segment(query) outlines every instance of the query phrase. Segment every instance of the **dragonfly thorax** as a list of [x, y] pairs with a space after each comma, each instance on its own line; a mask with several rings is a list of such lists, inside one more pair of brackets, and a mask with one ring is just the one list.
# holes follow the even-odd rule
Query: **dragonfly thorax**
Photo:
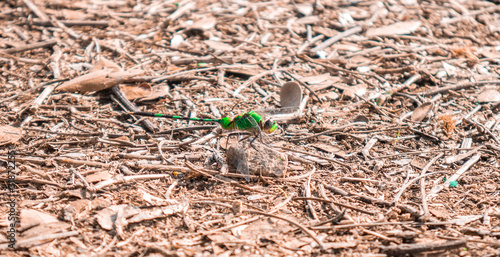
[[220, 121], [220, 123], [223, 129], [231, 129], [231, 125], [233, 124], [231, 118], [227, 117], [223, 117]]

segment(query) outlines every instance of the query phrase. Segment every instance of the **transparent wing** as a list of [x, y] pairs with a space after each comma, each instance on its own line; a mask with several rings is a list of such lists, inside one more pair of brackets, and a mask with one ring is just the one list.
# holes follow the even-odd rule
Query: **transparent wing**
[[255, 133], [258, 135], [262, 133], [262, 132], [259, 125], [255, 119], [251, 116], [246, 114], [245, 119], [251, 123], [253, 128], [255, 128]]
[[227, 156], [228, 164], [234, 167], [243, 175], [245, 179], [246, 179], [248, 183], [250, 180], [249, 173], [250, 175], [248, 164], [246, 149], [240, 142], [233, 144], [228, 148], [227, 152]]
[[270, 118], [278, 122], [282, 122], [295, 119], [298, 118], [302, 116], [302, 112], [301, 112], [299, 107], [286, 107], [282, 108], [262, 108], [255, 110], [258, 113], [265, 116]]
[[250, 116], [246, 116], [248, 117], [245, 117], [252, 125], [255, 129], [253, 132], [255, 133], [255, 138], [250, 141], [250, 145], [255, 148], [256, 147], [252, 146], [253, 142], [255, 139], [259, 139], [259, 140], [262, 144], [267, 145], [266, 138], [266, 134], [262, 132], [262, 131], [256, 120], [252, 117]]

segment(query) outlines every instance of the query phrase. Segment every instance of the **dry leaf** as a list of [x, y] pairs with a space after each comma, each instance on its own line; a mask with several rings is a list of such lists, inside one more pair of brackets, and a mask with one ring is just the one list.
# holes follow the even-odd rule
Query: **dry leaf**
[[493, 89], [489, 89], [482, 92], [477, 96], [477, 101], [482, 103], [483, 102], [500, 102], [500, 92], [497, 92], [499, 91]]
[[189, 30], [208, 30], [212, 28], [216, 25], [217, 21], [215, 17], [208, 17], [203, 19], [202, 19], [195, 22], [190, 26], [186, 29]]
[[136, 76], [144, 74], [143, 70], [124, 71], [102, 70], [97, 70], [92, 72], [73, 79], [64, 83], [56, 89], [59, 91], [76, 92], [83, 93], [93, 91], [98, 91], [110, 88], [124, 81], [132, 78]]
[[449, 136], [451, 135], [455, 128], [455, 120], [453, 119], [453, 115], [443, 115], [439, 117], [439, 120], [443, 122], [443, 129], [446, 135]]
[[142, 198], [145, 201], [154, 206], [161, 205], [165, 204], [167, 202], [166, 200], [152, 195], [147, 192], [143, 191]]
[[321, 18], [317, 16], [307, 16], [298, 19], [293, 23], [298, 24], [313, 24], [321, 21]]
[[87, 182], [91, 183], [98, 182], [110, 179], [113, 176], [106, 171], [101, 171], [103, 172], [99, 172], [89, 175], [88, 174], [85, 178]]
[[305, 4], [295, 4], [295, 9], [304, 16], [308, 16], [312, 14], [314, 10], [314, 9], [313, 5], [308, 3], [303, 3]]
[[323, 74], [311, 76], [307, 76], [301, 77], [300, 78], [301, 81], [306, 83], [310, 85], [313, 84], [318, 84], [322, 82], [330, 80], [336, 77], [332, 77], [329, 73], [323, 73]]
[[35, 210], [31, 209], [21, 209], [20, 217], [20, 221], [23, 227], [28, 227], [33, 226], [37, 224], [51, 223], [60, 221], [53, 215], [49, 214]]
[[150, 85], [146, 83], [141, 83], [143, 84], [135, 85], [119, 85], [120, 89], [126, 97], [129, 100], [133, 100], [135, 99], [147, 97], [151, 95], [152, 90]]
[[434, 106], [435, 105], [431, 102], [426, 102], [416, 108], [413, 112], [411, 116], [410, 120], [414, 122], [419, 122], [423, 120], [427, 117], [428, 117], [430, 112]]
[[168, 85], [158, 85], [160, 86], [155, 86], [150, 89], [152, 90], [150, 95], [146, 97], [144, 97], [138, 100], [139, 101], [143, 102], [144, 101], [149, 101], [156, 100], [162, 98], [163, 98], [166, 96], [172, 97], [169, 91], [170, 89]]
[[123, 204], [121, 205], [113, 205], [99, 211], [96, 216], [97, 221], [102, 228], [106, 230], [111, 230], [117, 219], [118, 214], [123, 218], [127, 218], [135, 215], [140, 212], [140, 209], [136, 207]]
[[91, 72], [93, 72], [99, 70], [106, 70], [117, 71], [121, 71], [123, 70], [119, 65], [114, 62], [107, 59], [101, 56], [100, 56], [98, 61], [95, 64], [90, 71]]
[[16, 143], [22, 136], [22, 130], [23, 129], [14, 127], [7, 125], [0, 125], [0, 146], [3, 145], [11, 143]]
[[[338, 43], [340, 44], [335, 44], [335, 46], [334, 46], [337, 51], [349, 51], [354, 52], [362, 50], [357, 44], [349, 43]], [[343, 64], [341, 63], [345, 63], [345, 60], [344, 60], [335, 59], [331, 61], [335, 63], [337, 62]], [[351, 62], [351, 58], [349, 58], [349, 62]]]
[[91, 203], [91, 201], [87, 199], [77, 199], [79, 200], [72, 201], [67, 204], [62, 210], [62, 219], [66, 221], [69, 221], [77, 219], [82, 212], [90, 210], [92, 208]]
[[451, 50], [452, 56], [455, 58], [465, 57], [467, 60], [467, 64], [470, 68], [479, 62], [479, 58], [474, 54], [472, 49], [469, 47], [462, 47], [458, 48], [455, 48]]
[[333, 91], [328, 91], [327, 93], [319, 94], [320, 99], [326, 98], [328, 100], [337, 100], [339, 98], [339, 94]]
[[311, 146], [328, 153], [335, 153], [341, 151], [342, 149], [336, 146], [334, 146], [330, 144], [319, 142], [311, 145]]
[[448, 76], [453, 77], [457, 75], [457, 69], [456, 67], [445, 62], [443, 62], [443, 66], [444, 70]]
[[[67, 223], [59, 221], [53, 214], [46, 213], [31, 209], [21, 209], [21, 213], [20, 217], [23, 228], [31, 228], [23, 232], [22, 235], [23, 239], [39, 236], [41, 234], [50, 234], [59, 232], [72, 226]], [[31, 244], [33, 242], [24, 242], [27, 244]]]
[[38, 236], [42, 234], [51, 234], [60, 232], [71, 227], [71, 224], [64, 222], [59, 221], [55, 221], [55, 222], [46, 223], [35, 226], [23, 232], [22, 235], [23, 239], [27, 239], [29, 238]]
[[366, 35], [368, 37], [378, 36], [391, 35], [399, 35], [410, 34], [415, 31], [420, 27], [421, 23], [420, 21], [408, 21], [406, 22], [400, 22], [392, 24], [387, 26], [376, 28], [371, 28], [367, 30]]
[[362, 84], [354, 86], [348, 86], [344, 91], [344, 95], [352, 99], [356, 98], [356, 96], [362, 96], [366, 94], [366, 92], [367, 86]]
[[443, 219], [448, 220], [450, 217], [450, 212], [443, 206], [433, 206], [429, 208], [429, 212], [434, 216], [440, 219]]
[[353, 122], [362, 122], [369, 123], [370, 121], [370, 120], [367, 116], [363, 115], [360, 115], [356, 116], [353, 120]]
[[482, 215], [471, 215], [467, 216], [457, 216], [453, 219], [448, 222], [453, 223], [454, 223], [460, 226], [462, 226], [468, 223], [481, 219], [484, 216]]
[[254, 76], [264, 71], [259, 67], [255, 65], [246, 65], [246, 66], [241, 68], [237, 67], [233, 68], [228, 68], [226, 71], [226, 73], [230, 74], [234, 73], [235, 74], [239, 74], [249, 76]]

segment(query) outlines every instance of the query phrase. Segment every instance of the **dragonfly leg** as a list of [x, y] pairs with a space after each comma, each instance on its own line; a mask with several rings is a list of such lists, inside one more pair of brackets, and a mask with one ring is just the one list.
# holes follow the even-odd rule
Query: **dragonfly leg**
[[230, 135], [231, 137], [232, 133], [229, 133], [226, 137], [226, 144], [225, 149], [227, 150], [228, 149], [228, 145], [230, 140]]
[[253, 145], [252, 143], [257, 139], [259, 139], [260, 142], [267, 146], [268, 146], [264, 140], [263, 133], [260, 127], [256, 121], [253, 117], [248, 117], [248, 121], [253, 125], [252, 132], [254, 135], [255, 136], [250, 143], [250, 144], [253, 148], [257, 150]]
[[261, 152], [253, 145], [253, 143], [257, 138], [258, 137], [254, 137], [250, 142], [250, 146], [256, 150], [257, 152]]
[[249, 135], [248, 135], [244, 137], [239, 140], [238, 142], [241, 142], [249, 138], [251, 136]]
[[[253, 144], [253, 143], [257, 138], [257, 136], [256, 136], [252, 138], [249, 144], [250, 144], [250, 146], [256, 150], [258, 153], [259, 151]], [[248, 135], [246, 136], [238, 141], [238, 142], [242, 142], [242, 141], [246, 140], [252, 136], [253, 135]]]
[[[243, 133], [237, 132], [232, 132], [227, 135], [226, 148], [227, 149], [230, 139], [231, 136], [241, 136], [242, 134]], [[242, 135], [245, 135], [245, 137], [241, 139], [238, 139], [238, 142], [240, 142], [247, 139], [249, 136], [245, 134]]]

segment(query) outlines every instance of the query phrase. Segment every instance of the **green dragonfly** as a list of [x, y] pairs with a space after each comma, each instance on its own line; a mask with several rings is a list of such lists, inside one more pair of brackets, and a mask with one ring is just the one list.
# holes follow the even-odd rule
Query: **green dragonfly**
[[[173, 115], [139, 111], [131, 113], [132, 115], [166, 118], [180, 120], [196, 121], [217, 123], [221, 124], [221, 127], [226, 130], [241, 131], [248, 131], [252, 133], [256, 136], [261, 136], [260, 132], [262, 131], [268, 134], [273, 133], [279, 126], [276, 121], [284, 121], [292, 119], [302, 114], [302, 110], [305, 105], [299, 108], [299, 105], [302, 101], [302, 92], [297, 82], [292, 81], [284, 84], [281, 89], [280, 94], [280, 100], [283, 108], [259, 109], [255, 111], [251, 111], [237, 116], [232, 119], [229, 117], [224, 117], [220, 119], [213, 119], [193, 118]], [[303, 102], [306, 103], [307, 99]]]
[[[152, 117], [167, 118], [177, 120], [182, 120], [204, 122], [219, 123], [223, 129], [237, 132], [246, 131], [251, 133], [255, 138], [248, 143], [255, 151], [245, 146], [247, 142], [242, 139], [228, 147], [226, 144], [227, 154], [227, 161], [245, 176], [245, 180], [249, 181], [249, 172], [258, 173], [269, 172], [274, 175], [279, 176], [286, 172], [287, 160], [287, 156], [272, 148], [265, 142], [261, 132], [271, 134], [280, 127], [276, 121], [283, 122], [295, 119], [302, 116], [304, 107], [307, 102], [308, 96], [303, 99], [300, 87], [297, 82], [289, 82], [281, 87], [280, 98], [282, 108], [265, 108], [247, 112], [233, 118], [225, 117], [218, 119], [212, 119], [194, 118], [149, 112], [131, 112], [132, 115]], [[259, 144], [254, 145], [252, 144], [257, 138], [261, 138]]]
[[256, 112], [255, 111], [251, 111], [237, 116], [232, 119], [229, 117], [224, 117], [220, 119], [213, 119], [193, 118], [181, 116], [172, 115], [149, 112], [133, 112], [132, 115], [166, 118], [180, 120], [207, 122], [219, 123], [224, 130], [229, 130], [249, 131], [257, 135], [261, 130], [267, 134], [274, 132], [279, 126], [275, 121], [269, 118], [265, 118]]

